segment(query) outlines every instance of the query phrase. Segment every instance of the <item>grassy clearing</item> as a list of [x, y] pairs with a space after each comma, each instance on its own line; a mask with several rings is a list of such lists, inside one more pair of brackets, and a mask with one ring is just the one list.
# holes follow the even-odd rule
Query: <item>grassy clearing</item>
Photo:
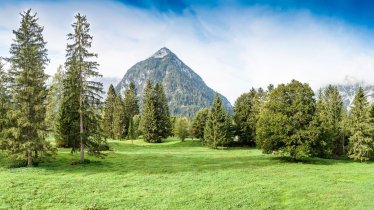
[[[71, 160], [78, 160], [78, 155], [71, 155], [69, 150], [61, 149], [55, 159], [36, 168], [7, 169], [0, 167], [0, 209], [82, 209], [86, 208], [133, 209], [284, 209], [374, 209], [374, 164], [364, 164], [348, 161], [313, 159], [308, 163], [290, 163], [277, 159], [270, 155], [264, 155], [257, 149], [242, 149], [214, 150], [200, 146], [200, 142], [192, 141], [180, 142], [170, 138], [167, 142], [160, 144], [148, 144], [140, 140], [123, 142], [111, 141], [110, 144], [113, 149], [105, 159], [89, 158], [93, 163], [86, 165], [70, 165]], [[5, 164], [4, 156], [0, 156], [0, 166]]]

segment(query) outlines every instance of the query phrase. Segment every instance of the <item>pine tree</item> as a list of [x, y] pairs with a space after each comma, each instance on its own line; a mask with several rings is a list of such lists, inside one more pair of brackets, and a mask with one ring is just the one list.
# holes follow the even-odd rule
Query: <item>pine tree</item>
[[238, 137], [239, 143], [247, 145], [254, 146], [255, 144], [255, 131], [257, 119], [256, 101], [257, 99], [256, 91], [253, 88], [250, 92], [242, 94], [236, 101], [234, 107], [234, 114], [233, 119], [235, 123], [235, 133]]
[[167, 137], [172, 135], [172, 125], [170, 119], [170, 113], [165, 93], [163, 87], [161, 83], [157, 83], [154, 88], [155, 94], [155, 102], [154, 100], [156, 111], [156, 118], [158, 129], [158, 135], [162, 138], [167, 138]]
[[133, 118], [130, 118], [129, 123], [128, 134], [128, 138], [130, 141], [131, 139], [133, 144], [133, 141], [135, 138], [135, 129], [133, 121]]
[[226, 146], [230, 143], [231, 139], [230, 130], [230, 123], [228, 115], [225, 110], [221, 100], [218, 94], [216, 94], [213, 104], [209, 113], [204, 132], [204, 140], [205, 144], [211, 147], [216, 148], [219, 146]]
[[54, 75], [52, 79], [52, 82], [49, 89], [47, 98], [46, 119], [46, 123], [48, 126], [49, 131], [56, 135], [57, 131], [57, 125], [59, 112], [60, 106], [61, 108], [63, 89], [63, 82], [65, 74], [62, 66], [59, 66], [56, 73]]
[[206, 123], [209, 113], [209, 109], [205, 108], [203, 109], [202, 109], [197, 112], [193, 121], [192, 128], [192, 135], [197, 138], [201, 139], [202, 143], [203, 141], [204, 135], [204, 131]]
[[100, 107], [100, 102], [102, 90], [102, 84], [93, 80], [94, 78], [101, 77], [97, 70], [99, 65], [96, 61], [92, 61], [98, 55], [90, 52], [92, 37], [89, 33], [90, 29], [90, 25], [87, 21], [87, 17], [78, 13], [75, 17], [76, 22], [72, 24], [73, 30], [75, 32], [68, 34], [68, 40], [72, 42], [67, 47], [66, 61], [65, 66], [67, 76], [75, 86], [65, 89], [66, 98], [74, 103], [74, 109], [76, 109], [76, 103], [78, 100], [79, 126], [80, 163], [84, 163], [84, 151], [85, 147], [88, 147], [90, 153], [100, 155], [99, 146], [104, 142], [101, 135], [101, 132], [95, 132], [99, 130], [100, 117], [98, 110]]
[[372, 119], [370, 118], [370, 114], [367, 99], [365, 95], [362, 87], [360, 87], [354, 98], [353, 105], [352, 110], [351, 108], [349, 119], [351, 127], [351, 131], [352, 135], [349, 139], [349, 157], [355, 160], [360, 160], [361, 162], [369, 160], [373, 157], [374, 140], [373, 139], [373, 128]]
[[141, 115], [138, 114], [134, 116], [133, 119], [134, 136], [133, 138], [136, 139], [141, 135], [142, 135], [140, 124], [141, 119]]
[[1, 60], [0, 61], [0, 150], [5, 150], [6, 148], [6, 131], [9, 127], [10, 126], [7, 114], [9, 109], [11, 108], [10, 105], [10, 97], [8, 87], [8, 78]]
[[104, 132], [105, 137], [108, 138], [114, 139], [114, 115], [119, 114], [116, 112], [114, 112], [114, 108], [116, 100], [117, 95], [116, 94], [113, 86], [112, 83], [109, 87], [107, 94], [106, 101], [105, 99], [103, 110], [102, 128]]
[[189, 123], [187, 118], [185, 117], [177, 118], [177, 119], [175, 123], [175, 129], [174, 127], [175, 136], [177, 136], [182, 142], [184, 141], [187, 136], [188, 138], [189, 132]]
[[119, 139], [124, 139], [126, 136], [126, 124], [128, 124], [128, 122], [126, 122], [127, 118], [125, 117], [125, 113], [124, 108], [125, 110], [124, 103], [122, 97], [118, 94], [115, 99], [113, 113], [113, 123], [112, 128], [114, 136], [114, 138]]
[[131, 82], [128, 89], [127, 89], [125, 93], [124, 106], [125, 128], [126, 134], [124, 135], [128, 135], [129, 127], [129, 123], [135, 115], [139, 114], [139, 111], [138, 100], [136, 97], [136, 93], [135, 84], [132, 82]]
[[51, 155], [55, 150], [45, 140], [47, 127], [45, 123], [46, 109], [46, 105], [45, 101], [47, 94], [47, 89], [46, 84], [47, 76], [44, 71], [46, 66], [49, 61], [47, 54], [46, 43], [43, 38], [43, 27], [38, 24], [38, 18], [29, 10], [21, 14], [22, 18], [20, 28], [12, 33], [16, 36], [11, 46], [10, 51], [11, 57], [7, 59], [11, 65], [11, 70], [9, 71], [12, 100], [12, 110], [9, 111], [9, 115], [14, 124], [10, 131], [10, 137], [8, 151], [19, 158], [27, 160], [27, 165], [32, 167], [34, 159], [39, 159], [43, 156]]
[[314, 93], [308, 84], [303, 84], [293, 79], [292, 82], [286, 85], [282, 84], [270, 92], [268, 99], [260, 113], [256, 128], [256, 133], [257, 143], [264, 153], [278, 152], [282, 154], [288, 155], [294, 159], [304, 156], [309, 156], [310, 150], [309, 146], [310, 137], [310, 133], [309, 129], [315, 112], [315, 106]]
[[156, 109], [154, 101], [155, 101], [155, 93], [154, 88], [152, 83], [149, 79], [146, 84], [146, 86], [143, 93], [143, 106], [141, 120], [141, 124], [140, 124], [143, 135], [145, 141], [148, 142], [156, 143], [161, 142], [161, 137], [159, 134], [158, 130]]

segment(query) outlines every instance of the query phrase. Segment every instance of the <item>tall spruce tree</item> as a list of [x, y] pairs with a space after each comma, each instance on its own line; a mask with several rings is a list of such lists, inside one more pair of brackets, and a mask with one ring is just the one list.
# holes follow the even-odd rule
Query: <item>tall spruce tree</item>
[[51, 146], [45, 140], [47, 127], [45, 123], [46, 109], [46, 105], [45, 101], [47, 94], [47, 89], [46, 84], [47, 76], [44, 71], [46, 66], [49, 61], [47, 54], [46, 43], [43, 37], [43, 27], [39, 25], [37, 16], [30, 9], [21, 14], [22, 18], [20, 26], [18, 30], [13, 31], [15, 37], [11, 45], [10, 52], [11, 57], [7, 59], [11, 65], [11, 70], [9, 71], [10, 81], [10, 86], [12, 98], [12, 110], [9, 110], [9, 115], [14, 124], [10, 129], [10, 135], [8, 151], [19, 158], [27, 160], [27, 165], [32, 167], [34, 159], [39, 159], [44, 156], [52, 154], [53, 150]]
[[254, 146], [255, 144], [255, 131], [257, 119], [256, 105], [257, 95], [256, 91], [253, 88], [250, 92], [242, 94], [236, 101], [234, 107], [234, 114], [233, 118], [235, 125], [235, 133], [238, 137], [239, 143], [247, 145]]
[[129, 124], [132, 119], [135, 115], [139, 114], [139, 109], [138, 100], [136, 96], [137, 95], [136, 93], [135, 84], [132, 82], [131, 82], [128, 89], [125, 92], [124, 105], [124, 109], [125, 133], [126, 131], [125, 135], [128, 135], [129, 129]]
[[54, 75], [52, 79], [52, 82], [49, 88], [47, 99], [46, 118], [46, 122], [48, 126], [49, 132], [56, 134], [57, 130], [57, 125], [59, 112], [60, 106], [61, 108], [63, 89], [63, 82], [65, 74], [64, 70], [62, 66], [59, 66], [56, 73]]
[[223, 105], [221, 99], [217, 93], [216, 95], [213, 104], [209, 112], [208, 118], [205, 126], [204, 135], [204, 141], [206, 145], [213, 148], [217, 148], [219, 146], [227, 146], [231, 141], [230, 128], [230, 124], [229, 117], [225, 110]]
[[114, 136], [114, 138], [119, 139], [125, 139], [126, 135], [126, 132], [128, 128], [126, 128], [126, 124], [128, 124], [127, 119], [125, 116], [125, 110], [124, 103], [122, 97], [118, 94], [115, 99], [114, 103], [113, 116], [113, 124], [112, 129]]
[[172, 125], [170, 119], [170, 113], [168, 105], [167, 100], [163, 87], [161, 83], [157, 83], [154, 88], [155, 94], [155, 102], [154, 100], [156, 111], [156, 119], [158, 127], [159, 136], [162, 138], [166, 138], [172, 135]]
[[192, 132], [191, 132], [194, 137], [199, 138], [203, 143], [205, 125], [208, 118], [209, 113], [209, 109], [205, 108], [203, 108], [197, 112], [192, 124]]
[[97, 71], [99, 64], [94, 60], [97, 56], [97, 54], [89, 52], [92, 42], [92, 37], [89, 33], [90, 29], [90, 25], [87, 21], [87, 17], [78, 13], [75, 17], [76, 22], [72, 23], [73, 31], [74, 32], [67, 35], [70, 42], [67, 46], [67, 50], [65, 67], [66, 69], [66, 77], [70, 79], [74, 87], [67, 87], [64, 92], [66, 98], [74, 103], [74, 110], [78, 105], [79, 128], [80, 163], [84, 163], [84, 150], [87, 146], [90, 153], [99, 155], [100, 153], [99, 148], [101, 144], [105, 143], [101, 135], [100, 128], [99, 130], [100, 117], [99, 112], [102, 89], [102, 83], [94, 81], [94, 79], [101, 76]]
[[279, 152], [282, 154], [288, 155], [294, 159], [304, 156], [310, 155], [309, 141], [310, 141], [309, 127], [313, 118], [315, 111], [315, 106], [314, 93], [308, 84], [303, 84], [293, 79], [292, 82], [286, 85], [282, 84], [270, 92], [269, 97], [259, 117], [256, 128], [257, 143], [263, 151], [264, 153]]
[[154, 89], [153, 84], [150, 80], [148, 80], [145, 87], [143, 94], [143, 104], [141, 120], [140, 124], [144, 139], [146, 142], [150, 142], [154, 143], [161, 142], [161, 136], [160, 136], [158, 131], [157, 118], [155, 103], [154, 104], [155, 98], [155, 93]]
[[361, 162], [369, 160], [373, 157], [374, 140], [373, 139], [373, 124], [372, 120], [370, 116], [369, 108], [366, 96], [362, 87], [361, 86], [356, 94], [353, 102], [353, 106], [350, 112], [349, 120], [351, 129], [351, 136], [349, 139], [349, 157], [355, 160], [360, 160]]
[[106, 100], [105, 100], [103, 109], [102, 126], [103, 131], [106, 138], [109, 138], [114, 139], [114, 115], [120, 114], [119, 113], [114, 111], [115, 107], [116, 99], [117, 96], [113, 85], [111, 84], [109, 87], [107, 94]]
[[0, 58], [0, 150], [5, 150], [6, 148], [6, 131], [9, 127], [9, 122], [7, 114], [9, 109], [11, 108], [10, 105], [10, 97], [8, 87], [8, 78], [6, 73], [4, 69], [4, 66]]

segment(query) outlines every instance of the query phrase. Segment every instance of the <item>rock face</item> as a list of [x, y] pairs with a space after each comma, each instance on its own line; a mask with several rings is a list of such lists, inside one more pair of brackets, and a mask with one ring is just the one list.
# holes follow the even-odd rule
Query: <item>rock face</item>
[[[130, 82], [134, 82], [140, 104], [142, 103], [142, 94], [147, 80], [149, 79], [155, 83], [160, 82], [163, 84], [170, 110], [173, 115], [185, 116], [192, 117], [200, 108], [210, 107], [213, 102], [215, 94], [215, 91], [208, 87], [199, 75], [198, 75], [178, 58], [175, 54], [165, 47], [162, 48], [149, 58], [136, 64], [128, 70], [121, 81], [116, 87], [116, 91], [123, 93], [129, 86]], [[232, 107], [229, 101], [224, 96], [220, 95], [220, 96], [227, 111], [232, 112]]]

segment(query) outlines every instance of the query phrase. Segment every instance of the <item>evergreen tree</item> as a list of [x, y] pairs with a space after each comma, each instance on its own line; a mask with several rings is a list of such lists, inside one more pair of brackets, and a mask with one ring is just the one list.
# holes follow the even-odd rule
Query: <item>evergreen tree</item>
[[317, 132], [316, 138], [312, 144], [313, 152], [315, 156], [324, 157], [328, 157], [340, 155], [344, 153], [343, 149], [344, 145], [343, 140], [342, 121], [344, 114], [344, 109], [343, 102], [338, 90], [336, 86], [329, 85], [324, 91], [319, 94], [316, 106], [316, 112], [313, 121], [313, 125]]
[[309, 126], [313, 118], [315, 111], [315, 103], [313, 90], [309, 86], [308, 84], [303, 84], [293, 79], [292, 82], [286, 85], [282, 84], [270, 92], [269, 97], [259, 117], [256, 128], [257, 143], [262, 149], [264, 153], [270, 153], [274, 151], [291, 156], [294, 159], [303, 156], [308, 156], [310, 152], [309, 144], [310, 138]]
[[253, 88], [250, 92], [242, 94], [236, 101], [234, 107], [234, 114], [233, 118], [235, 125], [235, 133], [238, 137], [239, 143], [247, 145], [254, 146], [255, 144], [255, 132], [257, 117], [256, 103], [257, 97], [256, 92]]
[[177, 118], [175, 125], [174, 131], [176, 136], [183, 142], [184, 141], [187, 136], [188, 138], [189, 132], [189, 123], [187, 118], [185, 117], [180, 117], [182, 118]]
[[46, 105], [45, 101], [47, 94], [47, 89], [46, 84], [47, 76], [44, 71], [46, 66], [49, 61], [47, 54], [46, 43], [43, 37], [43, 27], [38, 24], [38, 18], [29, 10], [21, 14], [22, 18], [20, 28], [12, 33], [16, 36], [11, 45], [10, 51], [11, 57], [7, 59], [11, 65], [11, 70], [9, 71], [10, 81], [10, 86], [12, 98], [12, 110], [9, 110], [9, 115], [14, 124], [10, 129], [10, 135], [8, 151], [19, 158], [27, 160], [27, 165], [32, 167], [34, 159], [39, 159], [43, 156], [49, 155], [54, 152], [53, 148], [45, 140], [47, 127], [45, 123], [46, 109]]
[[128, 134], [128, 138], [130, 141], [131, 139], [133, 144], [133, 141], [135, 138], [135, 132], [136, 132], [133, 121], [133, 118], [130, 118], [129, 123]]
[[125, 93], [124, 106], [125, 128], [126, 134], [127, 136], [129, 129], [129, 123], [135, 115], [139, 114], [139, 111], [138, 100], [136, 97], [137, 93], [136, 95], [135, 83], [131, 82], [128, 89], [127, 89]]
[[146, 86], [143, 93], [143, 106], [141, 120], [141, 128], [143, 135], [145, 141], [148, 142], [156, 143], [161, 142], [161, 137], [158, 130], [156, 109], [154, 101], [155, 101], [155, 93], [154, 88], [152, 83], [149, 79], [146, 84]]
[[170, 113], [165, 93], [163, 87], [161, 83], [157, 83], [154, 88], [155, 94], [155, 102], [154, 100], [156, 111], [156, 118], [158, 129], [158, 135], [162, 138], [167, 138], [167, 137], [172, 135], [172, 125], [170, 119]]
[[[84, 163], [84, 150], [87, 146], [90, 153], [98, 155], [100, 154], [99, 148], [104, 142], [99, 128], [100, 118], [99, 111], [102, 88], [102, 84], [93, 80], [94, 78], [101, 77], [97, 70], [99, 64], [95, 61], [92, 60], [98, 55], [90, 52], [92, 37], [89, 33], [90, 29], [90, 25], [87, 21], [87, 17], [78, 13], [75, 17], [76, 22], [72, 24], [73, 30], [75, 32], [68, 34], [68, 40], [72, 42], [67, 45], [66, 63], [65, 64], [67, 78], [71, 81], [74, 87], [67, 87], [64, 91], [66, 99], [74, 105], [72, 108], [77, 109], [79, 118], [79, 135], [80, 157], [80, 162]], [[75, 127], [76, 122], [74, 122]]]
[[6, 131], [9, 127], [10, 126], [7, 114], [9, 109], [11, 108], [10, 105], [10, 97], [8, 87], [8, 78], [1, 60], [0, 61], [0, 149], [5, 151], [6, 147]]
[[134, 116], [133, 119], [134, 136], [133, 138], [136, 139], [141, 135], [142, 135], [140, 124], [141, 119], [141, 115], [138, 114]]
[[207, 108], [203, 108], [205, 109], [202, 109], [197, 112], [193, 121], [192, 128], [192, 135], [197, 138], [201, 139], [202, 143], [203, 141], [204, 135], [204, 131], [207, 119], [208, 119], [209, 111]]
[[63, 87], [64, 74], [65, 74], [62, 66], [59, 66], [56, 73], [54, 75], [52, 79], [52, 82], [49, 89], [47, 97], [46, 119], [46, 123], [48, 126], [49, 131], [56, 135], [57, 132], [57, 125], [59, 113], [59, 110], [61, 106], [62, 101]]
[[354, 98], [353, 105], [352, 110], [351, 108], [349, 119], [351, 127], [351, 136], [349, 139], [349, 157], [355, 160], [360, 160], [361, 162], [369, 160], [373, 157], [374, 140], [373, 139], [373, 123], [371, 117], [370, 119], [370, 114], [367, 99], [365, 95], [362, 87], [360, 87]]
[[114, 139], [115, 135], [114, 134], [114, 115], [117, 115], [118, 113], [114, 111], [115, 107], [116, 99], [117, 96], [114, 89], [113, 85], [111, 84], [109, 87], [107, 94], [106, 101], [105, 99], [103, 110], [102, 128], [104, 132], [105, 137], [108, 138]]
[[218, 94], [216, 94], [213, 104], [209, 113], [204, 132], [204, 140], [205, 144], [211, 147], [216, 148], [219, 146], [226, 146], [230, 143], [231, 139], [230, 130], [230, 123], [228, 115], [225, 110], [221, 100]]
[[114, 105], [113, 116], [113, 123], [112, 128], [114, 136], [114, 138], [119, 139], [124, 139], [126, 136], [126, 129], [128, 129], [124, 126], [129, 123], [125, 121], [128, 119], [125, 117], [125, 113], [124, 108], [125, 110], [124, 103], [121, 96], [118, 94], [115, 99]]

